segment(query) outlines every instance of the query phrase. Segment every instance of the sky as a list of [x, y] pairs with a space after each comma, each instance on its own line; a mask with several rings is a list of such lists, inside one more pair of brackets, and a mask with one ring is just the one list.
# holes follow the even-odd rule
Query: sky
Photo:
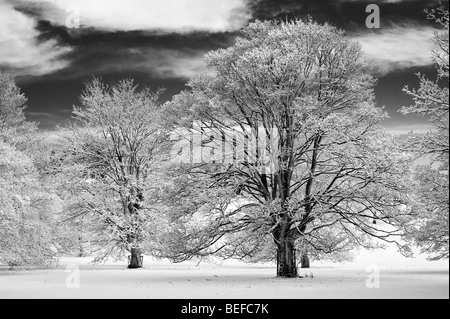
[[[190, 78], [208, 72], [203, 56], [207, 52], [232, 45], [240, 30], [256, 19], [263, 20], [301, 18], [311, 17], [318, 22], [331, 24], [345, 31], [347, 36], [360, 42], [367, 56], [373, 61], [378, 82], [375, 90], [377, 106], [385, 107], [391, 118], [382, 124], [390, 131], [400, 133], [409, 131], [422, 132], [431, 128], [425, 119], [401, 115], [398, 111], [401, 107], [412, 103], [410, 97], [401, 91], [404, 86], [417, 87], [418, 83], [416, 73], [420, 72], [432, 77], [436, 76], [431, 60], [432, 38], [438, 26], [427, 19], [424, 9], [437, 7], [440, 0], [81, 0], [0, 0], [0, 70], [15, 75], [17, 83], [28, 98], [27, 119], [40, 122], [39, 128], [52, 131], [58, 125], [66, 125], [70, 120], [73, 106], [79, 104], [79, 97], [86, 82], [94, 76], [100, 76], [106, 81], [115, 81], [125, 78], [134, 78], [141, 86], [147, 86], [156, 91], [160, 87], [167, 88], [162, 99], [167, 100], [182, 90], [187, 89], [185, 85]], [[370, 29], [365, 25], [368, 14], [365, 7], [375, 3], [380, 9], [380, 29]], [[448, 1], [441, 1], [448, 6]]]

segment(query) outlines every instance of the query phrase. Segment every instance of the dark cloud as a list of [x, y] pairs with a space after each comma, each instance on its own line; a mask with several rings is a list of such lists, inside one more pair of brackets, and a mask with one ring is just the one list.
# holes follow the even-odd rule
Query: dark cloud
[[[408, 0], [392, 2], [393, 1], [372, 0], [368, 1], [334, 0], [258, 0], [253, 3], [254, 17], [261, 20], [274, 19], [283, 19], [304, 18], [311, 16], [313, 19], [322, 23], [329, 23], [345, 30], [352, 31], [365, 28], [365, 22], [367, 17], [366, 8], [368, 4], [376, 4], [380, 6], [382, 23], [385, 28], [394, 24], [410, 24], [411, 22], [421, 25], [429, 25], [432, 23], [426, 20], [426, 16], [423, 10], [438, 7], [440, 0]], [[448, 1], [441, 2], [448, 5]]]
[[[166, 86], [165, 101], [184, 88], [188, 77], [206, 71], [202, 55], [208, 51], [226, 47], [232, 44], [238, 32], [233, 29], [228, 31], [208, 31], [191, 30], [187, 32], [181, 32], [153, 29], [131, 31], [116, 29], [100, 28], [95, 25], [85, 25], [79, 29], [69, 29], [51, 17], [61, 15], [61, 10], [45, 3], [36, 4], [33, 0], [8, 0], [17, 10], [36, 21], [35, 31], [37, 44], [51, 43], [56, 48], [66, 48], [59, 56], [65, 62], [58, 68], [47, 68], [53, 72], [33, 74], [27, 74], [25, 69], [20, 72], [19, 81], [29, 99], [28, 115], [30, 119], [40, 121], [42, 128], [52, 128], [58, 123], [66, 122], [70, 117], [72, 106], [77, 103], [85, 81], [93, 76], [101, 76], [107, 81], [114, 81], [124, 77], [134, 77], [137, 82], [155, 89]], [[334, 0], [247, 0], [250, 11], [249, 20], [306, 18], [310, 16], [315, 20], [322, 23], [329, 23], [347, 31], [350, 36], [365, 40], [369, 48], [382, 45], [387, 36], [401, 37], [399, 30], [422, 30], [436, 27], [433, 23], [427, 20], [423, 9], [437, 7], [440, 2], [433, 0], [415, 0], [391, 1], [372, 0], [368, 1]], [[417, 83], [414, 73], [419, 70], [433, 73], [431, 67], [421, 65], [418, 69], [414, 59], [410, 59], [408, 55], [395, 49], [391, 44], [387, 48], [391, 50], [376, 55], [383, 62], [385, 67], [376, 90], [378, 104], [386, 106], [392, 118], [386, 125], [393, 126], [403, 120], [397, 111], [401, 106], [410, 103], [409, 97], [401, 91], [404, 84]], [[382, 29], [378, 30], [368, 30], [364, 24], [368, 14], [364, 11], [370, 2], [380, 5]], [[421, 64], [426, 58], [426, 52], [421, 52]], [[380, 38], [371, 38], [372, 35], [380, 34]], [[385, 58], [395, 55], [396, 59], [391, 60]], [[406, 56], [410, 63], [402, 63]], [[424, 123], [417, 119], [414, 123]], [[410, 39], [419, 38], [409, 35]]]
[[229, 45], [236, 32], [220, 32], [212, 34], [210, 33], [197, 31], [185, 34], [173, 33], [162, 33], [147, 31], [104, 31], [91, 28], [69, 29], [62, 26], [54, 25], [50, 22], [45, 20], [40, 20], [36, 29], [39, 30], [43, 39], [56, 38], [71, 46], [84, 48], [107, 44], [128, 47], [138, 47], [151, 46], [155, 48], [164, 48], [169, 49], [176, 48], [199, 49], [206, 50]]
[[[111, 32], [96, 30], [92, 28], [70, 29], [53, 24], [48, 21], [40, 20], [36, 28], [39, 32], [39, 42], [55, 41], [62, 47], [70, 47], [70, 52], [66, 53], [65, 58], [71, 63], [65, 67], [46, 76], [47, 79], [78, 79], [88, 77], [92, 75], [104, 75], [123, 72], [136, 72], [136, 70], [148, 71], [156, 77], [169, 78], [178, 77], [186, 81], [188, 77], [195, 75], [195, 70], [202, 70], [206, 66], [202, 63], [204, 54], [210, 51], [229, 46], [233, 43], [236, 32], [223, 32], [214, 34], [203, 32], [193, 32], [188, 34], [166, 33], [161, 34], [156, 32], [142, 31], [121, 31]], [[24, 75], [17, 78], [23, 83], [42, 79]]]

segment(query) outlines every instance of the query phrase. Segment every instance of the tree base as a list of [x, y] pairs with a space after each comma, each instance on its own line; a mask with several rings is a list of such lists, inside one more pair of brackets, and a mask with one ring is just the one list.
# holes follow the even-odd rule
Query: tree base
[[302, 269], [306, 269], [310, 268], [310, 262], [309, 258], [307, 254], [303, 254], [301, 258], [301, 267]]
[[143, 257], [141, 254], [141, 252], [136, 249], [132, 249], [131, 256], [128, 256], [128, 269], [136, 269], [143, 268]]
[[134, 265], [130, 265], [126, 268], [131, 269], [139, 269], [144, 267], [142, 266]]
[[296, 263], [295, 255], [295, 251], [293, 242], [287, 241], [277, 247], [277, 277], [282, 278], [298, 278], [298, 271]]
[[299, 277], [297, 273], [292, 273], [294, 274], [277, 274], [277, 278], [283, 278], [288, 279], [297, 278]]

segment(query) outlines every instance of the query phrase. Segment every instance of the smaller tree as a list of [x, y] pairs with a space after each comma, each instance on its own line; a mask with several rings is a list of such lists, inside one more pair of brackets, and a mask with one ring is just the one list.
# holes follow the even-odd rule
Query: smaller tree
[[91, 243], [99, 248], [97, 262], [111, 256], [121, 257], [125, 249], [132, 253], [129, 268], [141, 268], [142, 243], [152, 231], [153, 210], [152, 205], [157, 191], [153, 179], [158, 165], [157, 160], [165, 140], [164, 130], [159, 124], [159, 106], [158, 101], [161, 91], [154, 93], [147, 89], [139, 90], [132, 80], [125, 80], [113, 85], [104, 84], [98, 78], [86, 84], [86, 88], [81, 97], [81, 106], [74, 109], [75, 120], [80, 124], [62, 131], [67, 145], [63, 173], [67, 177], [65, 187], [72, 200], [67, 202], [72, 215], [68, 217], [78, 227], [84, 224], [84, 231], [88, 231]]
[[416, 194], [420, 197], [416, 208], [418, 218], [414, 220], [414, 224], [412, 238], [419, 247], [421, 248], [422, 252], [430, 254], [430, 260], [449, 259], [449, 179], [448, 172], [443, 172], [429, 166], [420, 166], [416, 168]]
[[37, 129], [37, 124], [33, 122], [27, 122], [23, 111], [26, 107], [27, 99], [15, 82], [14, 78], [10, 75], [0, 71], [0, 141], [1, 141], [14, 145], [22, 150], [27, 146], [33, 145], [32, 141], [34, 137], [33, 133], [35, 133]]
[[54, 262], [55, 251], [54, 240], [56, 235], [53, 215], [58, 210], [57, 199], [51, 193], [47, 193], [48, 188], [43, 184], [41, 172], [41, 160], [39, 148], [42, 144], [37, 134], [37, 123], [27, 122], [23, 111], [26, 107], [27, 99], [16, 84], [12, 76], [0, 71], [0, 228], [2, 235], [0, 239], [0, 261], [12, 266], [27, 265], [48, 266]]
[[420, 84], [418, 90], [405, 87], [404, 91], [414, 99], [414, 105], [402, 108], [401, 112], [406, 115], [411, 114], [429, 118], [433, 126], [433, 130], [424, 136], [416, 135], [411, 136], [409, 147], [420, 157], [427, 156], [431, 159], [431, 165], [419, 167], [416, 172], [417, 187], [415, 193], [420, 203], [418, 207], [418, 218], [415, 232], [411, 236], [422, 250], [427, 253], [436, 255], [430, 259], [436, 260], [449, 257], [449, 200], [448, 195], [449, 189], [448, 170], [449, 164], [449, 17], [448, 8], [441, 7], [435, 10], [427, 11], [429, 19], [435, 20], [444, 30], [436, 33], [434, 39], [435, 49], [432, 53], [433, 61], [435, 62], [438, 75], [436, 80], [430, 80], [423, 75], [419, 74]]
[[5, 263], [11, 266], [50, 266], [55, 260], [55, 252], [52, 248], [54, 238], [52, 200], [42, 189], [37, 171], [32, 162], [27, 156], [1, 141], [0, 144], [0, 263]]

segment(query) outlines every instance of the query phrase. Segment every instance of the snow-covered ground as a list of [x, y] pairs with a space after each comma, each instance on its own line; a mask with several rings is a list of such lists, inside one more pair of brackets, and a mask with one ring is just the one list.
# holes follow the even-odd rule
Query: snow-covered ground
[[0, 270], [0, 298], [132, 298], [171, 299], [279, 299], [336, 298], [449, 298], [449, 261], [427, 262], [423, 255], [414, 259], [406, 259], [391, 249], [387, 250], [361, 253], [351, 264], [313, 263], [312, 269], [300, 270], [300, 275], [309, 277], [294, 279], [280, 279], [275, 277], [275, 269], [273, 265], [248, 265], [232, 261], [220, 263], [203, 263], [198, 265], [192, 262], [178, 264], [156, 261], [146, 256], [144, 269], [126, 270], [126, 262], [110, 262], [104, 265], [90, 265], [91, 258], [61, 258], [59, 269], [49, 270], [15, 271]]

